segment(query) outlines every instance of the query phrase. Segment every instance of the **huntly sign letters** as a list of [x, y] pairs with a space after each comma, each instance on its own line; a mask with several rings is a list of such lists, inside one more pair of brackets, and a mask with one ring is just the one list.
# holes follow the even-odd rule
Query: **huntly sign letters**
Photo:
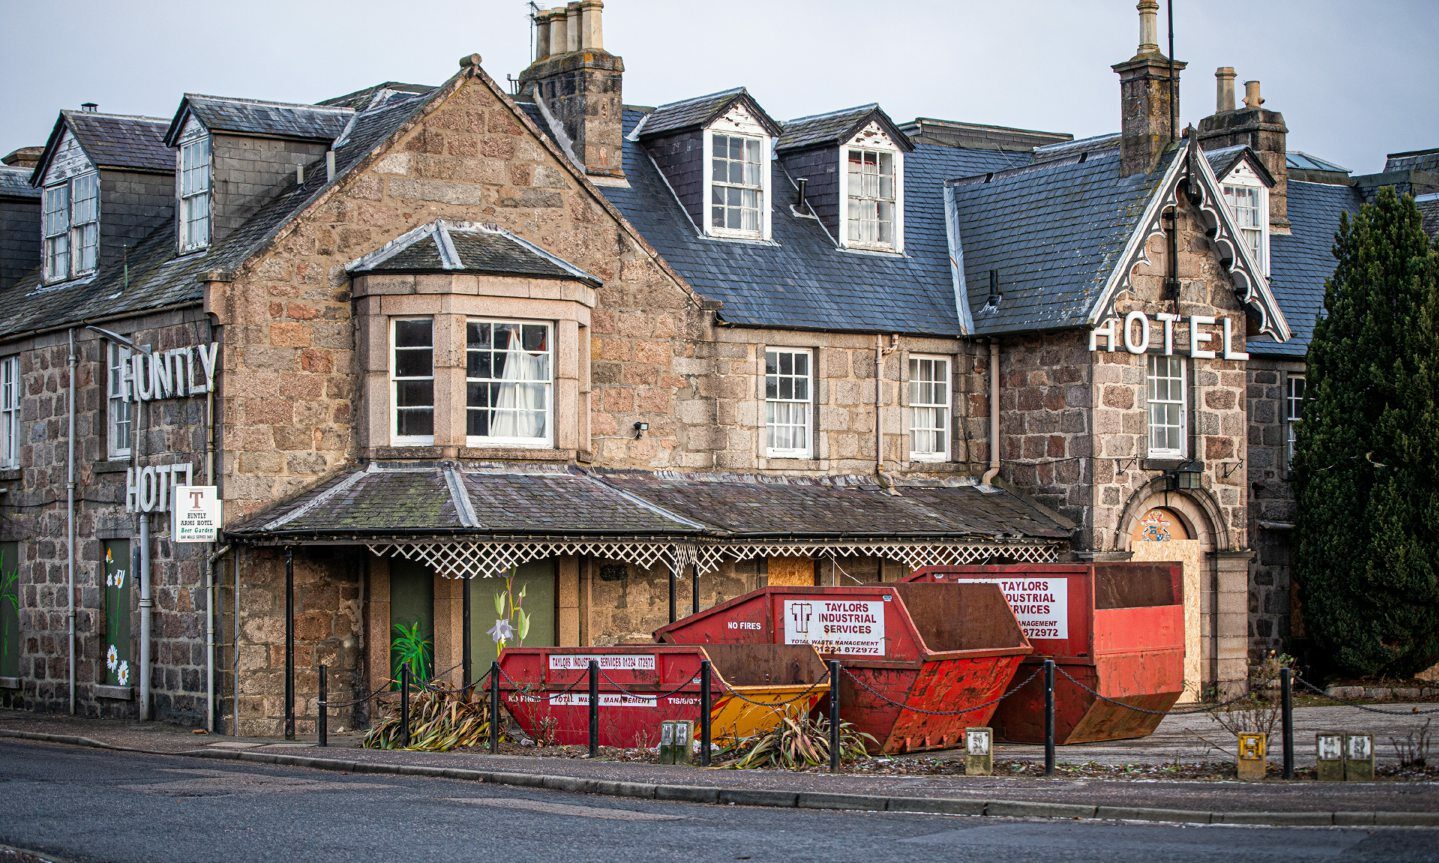
[[1188, 331], [1188, 357], [1199, 359], [1248, 360], [1247, 352], [1235, 350], [1232, 319], [1204, 315], [1193, 315], [1186, 318], [1178, 314], [1156, 313], [1153, 317], [1141, 311], [1131, 311], [1121, 319], [1111, 318], [1091, 331], [1089, 346], [1090, 351], [1106, 350], [1110, 352], [1121, 350], [1137, 355], [1154, 352], [1151, 345], [1153, 333], [1162, 335], [1156, 350], [1166, 356], [1175, 354], [1175, 330]]

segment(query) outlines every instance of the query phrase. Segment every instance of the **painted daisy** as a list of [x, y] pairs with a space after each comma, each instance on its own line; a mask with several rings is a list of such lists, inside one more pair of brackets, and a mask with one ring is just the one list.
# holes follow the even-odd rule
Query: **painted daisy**
[[114, 579], [114, 585], [117, 589], [123, 587], [126, 573], [124, 569], [120, 569], [115, 572]]
[[130, 674], [128, 661], [121, 661], [118, 666], [117, 675], [117, 679], [120, 686], [124, 686], [128, 685], [129, 678]]
[[113, 644], [108, 647], [106, 655], [106, 665], [108, 670], [115, 671], [118, 664], [118, 654], [117, 647]]

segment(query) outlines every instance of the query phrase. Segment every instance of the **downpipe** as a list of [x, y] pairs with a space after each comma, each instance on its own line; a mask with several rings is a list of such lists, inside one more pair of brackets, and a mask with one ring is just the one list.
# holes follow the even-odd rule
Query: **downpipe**
[[898, 346], [898, 334], [890, 334], [888, 347], [884, 343], [884, 337], [876, 333], [875, 340], [874, 376], [875, 380], [875, 475], [883, 481], [884, 477], [883, 438], [883, 408], [884, 404], [883, 391], [884, 378], [883, 369], [885, 357], [896, 350]]
[[1000, 411], [999, 407], [1000, 387], [1000, 353], [997, 339], [990, 339], [989, 347], [989, 467], [981, 479], [981, 486], [986, 488], [990, 487], [999, 474], [1001, 465], [1000, 456]]
[[67, 373], [68, 381], [67, 399], [68, 403], [67, 478], [66, 488], [67, 500], [66, 518], [67, 552], [68, 704], [69, 715], [76, 715], [76, 644], [75, 565], [76, 561], [75, 538], [75, 472], [76, 450], [75, 446], [76, 424], [75, 378], [78, 362], [76, 354], [74, 327], [67, 330], [68, 342]]

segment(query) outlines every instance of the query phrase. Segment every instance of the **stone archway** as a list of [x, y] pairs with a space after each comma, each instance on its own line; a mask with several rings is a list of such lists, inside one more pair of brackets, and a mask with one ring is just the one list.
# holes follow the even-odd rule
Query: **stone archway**
[[1197, 702], [1206, 687], [1217, 682], [1212, 660], [1215, 654], [1213, 610], [1216, 606], [1213, 562], [1215, 551], [1227, 550], [1228, 535], [1218, 517], [1218, 508], [1203, 490], [1194, 493], [1169, 490], [1166, 481], [1160, 477], [1135, 492], [1124, 509], [1116, 538], [1121, 550], [1129, 552], [1132, 560], [1175, 562], [1182, 566], [1185, 637], [1184, 690], [1180, 702]]

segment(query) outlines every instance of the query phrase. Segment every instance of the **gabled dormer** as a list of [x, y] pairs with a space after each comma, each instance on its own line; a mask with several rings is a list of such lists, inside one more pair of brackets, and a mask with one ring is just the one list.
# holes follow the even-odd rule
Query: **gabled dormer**
[[904, 156], [915, 146], [878, 106], [873, 104], [788, 121], [777, 145], [777, 154], [788, 175], [796, 181], [805, 180], [805, 210], [820, 220], [841, 248], [888, 253], [904, 252]]
[[41, 191], [41, 240], [43, 280], [49, 285], [92, 276], [100, 268], [116, 263], [167, 218], [172, 169], [171, 155], [163, 144], [164, 121], [156, 118], [103, 114], [94, 110], [62, 111], [30, 179]]
[[646, 117], [632, 134], [641, 140], [697, 229], [705, 236], [766, 242], [771, 238], [772, 174], [771, 165], [774, 141], [782, 129], [742, 87], [736, 89], [661, 106]]
[[1205, 154], [1224, 192], [1224, 197], [1239, 233], [1254, 259], [1267, 277], [1270, 270], [1270, 192], [1275, 184], [1274, 178], [1251, 148], [1241, 145], [1209, 151]]
[[166, 133], [165, 142], [174, 149], [175, 187], [173, 191], [177, 220], [177, 249], [183, 254], [207, 248], [240, 226], [263, 205], [300, 180], [308, 171], [326, 171], [326, 154], [343, 135], [355, 113], [350, 107], [295, 104], [186, 94]]

